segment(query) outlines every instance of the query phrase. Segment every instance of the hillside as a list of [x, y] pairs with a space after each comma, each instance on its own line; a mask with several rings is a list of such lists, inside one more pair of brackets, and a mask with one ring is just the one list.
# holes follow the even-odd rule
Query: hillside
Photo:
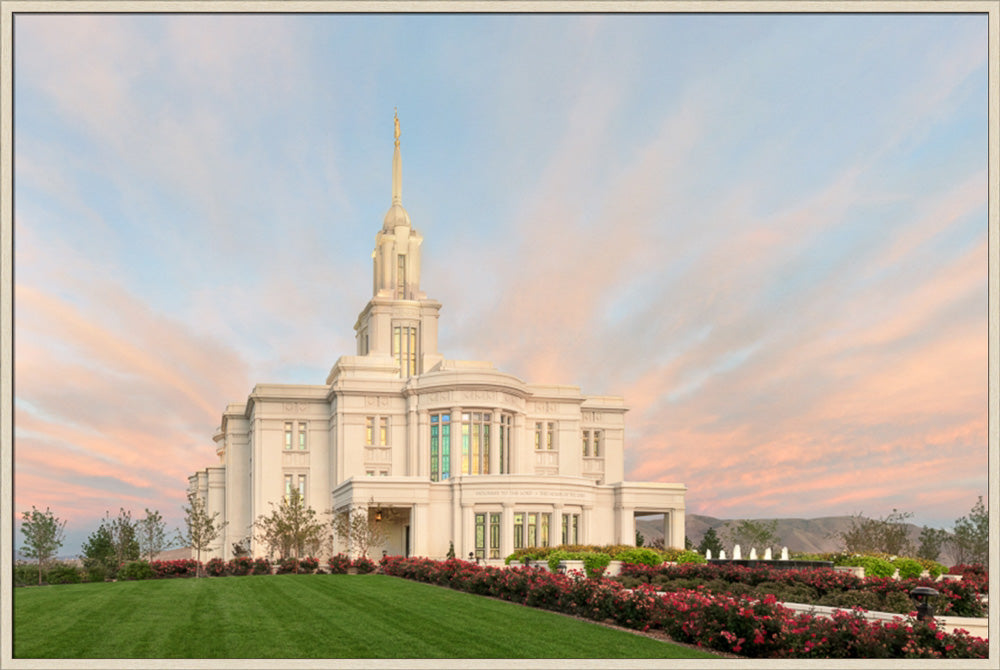
[[[836, 516], [811, 519], [801, 519], [795, 518], [777, 519], [776, 535], [781, 539], [780, 544], [788, 547], [790, 552], [800, 552], [821, 553], [838, 551], [843, 548], [839, 536], [851, 527], [852, 516]], [[710, 528], [714, 528], [722, 540], [724, 537], [723, 532], [727, 523], [740, 521], [736, 519], [719, 519], [707, 516], [690, 514], [685, 517], [686, 535], [696, 547]], [[637, 528], [650, 543], [663, 537], [662, 526], [658, 520], [640, 519], [636, 520]], [[921, 527], [913, 524], [908, 524], [911, 541], [918, 547]], [[946, 549], [939, 559], [947, 565], [951, 557]], [[743, 547], [745, 553], [750, 548]]]

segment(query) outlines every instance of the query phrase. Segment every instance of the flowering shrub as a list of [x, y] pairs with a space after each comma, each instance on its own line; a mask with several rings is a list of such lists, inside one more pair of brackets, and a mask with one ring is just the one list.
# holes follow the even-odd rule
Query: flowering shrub
[[[755, 658], [987, 658], [988, 642], [961, 631], [949, 634], [937, 629], [934, 624], [901, 618], [888, 624], [867, 621], [860, 612], [840, 612], [831, 619], [796, 613], [778, 604], [772, 595], [761, 598], [710, 593], [700, 589], [684, 589], [669, 593], [658, 593], [653, 586], [641, 585], [630, 591], [614, 580], [585, 578], [522, 567], [507, 569], [481, 566], [456, 559], [440, 562], [419, 558], [390, 557], [381, 561], [385, 574], [437, 584], [528, 605], [613, 623], [639, 630], [661, 629], [680, 642]], [[710, 566], [676, 566], [690, 569]]]
[[195, 577], [201, 565], [199, 562], [193, 559], [177, 559], [166, 561], [153, 561], [149, 563], [150, 567], [153, 571], [155, 578], [190, 577]]
[[601, 576], [604, 572], [612, 559], [609, 554], [597, 552], [585, 553], [583, 557], [585, 571], [588, 577], [593, 579]]
[[332, 574], [346, 574], [350, 566], [351, 568], [351, 559], [343, 553], [339, 553], [336, 555], [331, 557], [328, 562], [329, 572]]
[[364, 556], [361, 556], [353, 560], [352, 564], [359, 574], [365, 574], [373, 572], [377, 565], [370, 559]]
[[230, 559], [227, 566], [227, 570], [229, 574], [237, 576], [244, 576], [250, 574], [253, 570], [254, 565], [252, 559], [247, 556], [241, 556]]
[[269, 560], [266, 558], [255, 558], [253, 564], [252, 574], [257, 575], [272, 574], [272, 567]]
[[319, 560], [314, 557], [307, 557], [301, 559], [299, 563], [299, 573], [310, 574], [315, 573], [319, 566]]
[[205, 570], [208, 575], [213, 577], [226, 576], [227, 574], [227, 563], [218, 557], [216, 557], [209, 560], [205, 565]]
[[918, 586], [928, 586], [939, 591], [933, 602], [938, 614], [974, 617], [986, 616], [986, 608], [979, 598], [981, 592], [976, 582], [935, 582], [929, 579], [900, 579], [870, 577], [860, 578], [853, 575], [822, 568], [787, 570], [764, 567], [747, 567], [722, 563], [701, 565], [666, 565], [656, 568], [624, 564], [618, 577], [628, 586], [644, 583], [655, 584], [661, 591], [701, 587], [714, 593], [737, 591], [757, 597], [772, 594], [783, 600], [838, 607], [862, 607], [907, 615], [913, 606], [908, 593]]
[[275, 574], [290, 574], [288, 573], [297, 574], [299, 571], [299, 563], [298, 559], [291, 557], [281, 559], [275, 571]]

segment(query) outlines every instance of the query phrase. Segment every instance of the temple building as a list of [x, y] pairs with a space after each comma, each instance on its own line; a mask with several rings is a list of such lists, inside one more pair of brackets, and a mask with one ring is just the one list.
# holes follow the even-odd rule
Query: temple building
[[[214, 439], [218, 463], [189, 477], [189, 485], [227, 525], [211, 555], [231, 558], [233, 544], [251, 536], [253, 522], [294, 489], [326, 519], [329, 511], [365, 506], [387, 526], [388, 541], [376, 552], [444, 558], [451, 547], [459, 557], [500, 560], [519, 547], [567, 544], [635, 544], [635, 517], [662, 514], [665, 546], [684, 547], [685, 486], [678, 483], [624, 482], [625, 406], [621, 397], [582, 394], [577, 386], [532, 385], [485, 362], [450, 360], [437, 351], [440, 303], [427, 297], [420, 284], [422, 238], [401, 201], [400, 130], [396, 117], [391, 205], [374, 239], [372, 295], [355, 322], [356, 353], [339, 357], [322, 385], [258, 383], [245, 401], [227, 405]], [[252, 539], [252, 555], [267, 555], [267, 547]]]

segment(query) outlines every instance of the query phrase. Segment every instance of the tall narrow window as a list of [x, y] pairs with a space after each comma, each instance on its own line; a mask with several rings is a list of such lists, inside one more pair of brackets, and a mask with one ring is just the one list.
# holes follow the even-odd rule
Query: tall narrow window
[[303, 422], [298, 422], [298, 450], [305, 450], [307, 447], [307, 424]]
[[553, 450], [555, 445], [555, 422], [547, 422], [546, 440], [546, 444], [545, 448], [548, 450]]
[[500, 558], [501, 515], [500, 513], [490, 513], [490, 531], [489, 558], [493, 559]]
[[578, 544], [579, 537], [578, 530], [578, 526], [579, 514], [562, 514], [562, 544]]
[[535, 450], [541, 450], [543, 447], [543, 423], [539, 422], [536, 422], [535, 427], [534, 442], [534, 446]]
[[431, 415], [431, 481], [441, 481], [449, 478], [450, 474], [450, 414], [445, 413]]
[[601, 431], [594, 430], [593, 435], [593, 456], [598, 457], [602, 455], [602, 436]]
[[306, 475], [298, 475], [298, 491], [300, 499], [304, 507], [306, 499]]
[[524, 530], [525, 514], [522, 512], [516, 512], [514, 515], [514, 549], [524, 548]]
[[561, 544], [565, 545], [569, 543], [569, 515], [562, 515], [561, 528]]
[[388, 446], [388, 441], [389, 417], [381, 417], [379, 420], [379, 446]]
[[394, 360], [400, 369], [400, 376], [405, 378], [417, 374], [417, 351], [418, 347], [417, 334], [417, 326], [394, 326], [392, 344]]
[[501, 414], [500, 421], [499, 448], [499, 462], [500, 474], [507, 474], [511, 473], [510, 464], [511, 436], [513, 421], [513, 416], [509, 414]]
[[540, 513], [540, 519], [539, 546], [547, 547], [550, 543], [550, 533], [551, 513]]
[[480, 559], [485, 558], [486, 522], [486, 513], [475, 513], [475, 558]]
[[462, 474], [489, 474], [490, 444], [490, 426], [492, 419], [492, 413], [474, 412], [464, 412], [462, 416]]
[[292, 449], [293, 425], [293, 422], [285, 422], [284, 427], [284, 448], [288, 450]]
[[537, 546], [537, 518], [539, 516], [535, 513], [527, 513], [527, 535], [526, 542], [527, 546]]
[[590, 456], [590, 431], [584, 430], [582, 433], [582, 440], [583, 456], [586, 457]]
[[369, 446], [374, 445], [374, 438], [375, 416], [368, 416], [365, 420], [365, 444]]
[[397, 278], [396, 295], [397, 299], [406, 299], [406, 295], [405, 291], [406, 287], [406, 256], [401, 254], [397, 256]]

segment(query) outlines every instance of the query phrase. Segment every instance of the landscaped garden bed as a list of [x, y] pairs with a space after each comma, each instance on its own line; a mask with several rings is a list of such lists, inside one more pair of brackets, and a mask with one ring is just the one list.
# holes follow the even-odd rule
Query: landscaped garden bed
[[[640, 580], [633, 589], [616, 580], [563, 574], [523, 567], [508, 568], [485, 567], [453, 558], [443, 562], [417, 558], [388, 557], [380, 563], [384, 574], [440, 585], [644, 631], [661, 630], [678, 642], [756, 658], [986, 658], [989, 644], [962, 631], [947, 634], [932, 622], [920, 622], [908, 616], [889, 623], [867, 621], [862, 611], [835, 612], [830, 618], [795, 612], [779, 604], [774, 596], [710, 592], [704, 585], [661, 593], [656, 585]], [[826, 571], [806, 577], [821, 585], [825, 580], [856, 579], [852, 576]], [[625, 566], [635, 577], [669, 568], [631, 566]], [[720, 568], [716, 566], [676, 566], [687, 568]], [[795, 571], [774, 571], [789, 575]]]
[[988, 609], [981, 599], [986, 580], [975, 579], [940, 582], [927, 578], [894, 579], [886, 577], [858, 577], [852, 574], [823, 569], [793, 570], [720, 564], [650, 566], [625, 564], [617, 578], [626, 588], [649, 585], [660, 591], [695, 589], [710, 593], [759, 598], [770, 595], [781, 601], [852, 609], [856, 607], [904, 615], [912, 613], [914, 605], [908, 594], [917, 586], [929, 586], [940, 593], [932, 599], [936, 614], [966, 617], [986, 617]]

